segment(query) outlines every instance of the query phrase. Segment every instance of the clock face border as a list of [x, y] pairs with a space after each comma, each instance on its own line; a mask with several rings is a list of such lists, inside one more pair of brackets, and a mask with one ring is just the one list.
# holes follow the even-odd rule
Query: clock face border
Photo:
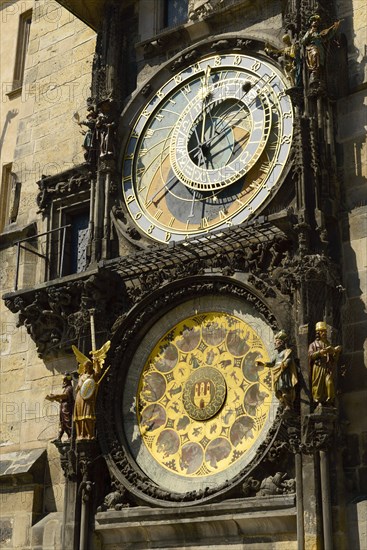
[[[132, 360], [141, 347], [138, 343], [144, 339], [150, 330], [174, 308], [197, 296], [197, 300], [210, 295], [211, 304], [207, 307], [215, 311], [218, 297], [226, 297], [226, 302], [232, 299], [243, 305], [247, 304], [264, 325], [269, 334], [267, 346], [272, 349], [272, 335], [279, 327], [276, 319], [266, 303], [239, 281], [232, 281], [225, 277], [210, 277], [204, 276], [187, 279], [184, 283], [169, 284], [166, 288], [154, 292], [150, 298], [141, 302], [118, 326], [112, 340], [110, 352], [111, 369], [101, 386], [97, 403], [97, 424], [98, 440], [112, 476], [132, 493], [140, 502], [167, 507], [172, 506], [191, 506], [195, 504], [214, 501], [220, 495], [224, 495], [233, 490], [233, 487], [242, 483], [250, 471], [263, 460], [268, 446], [277, 433], [277, 419], [263, 431], [263, 444], [253, 451], [252, 459], [246, 460], [247, 466], [243, 463], [237, 474], [230, 478], [223, 474], [223, 478], [205, 489], [197, 488], [181, 494], [168, 481], [164, 487], [152, 481], [136, 461], [131, 451], [123, 426], [123, 414], [122, 409], [123, 393]], [[279, 402], [273, 397], [272, 419]]]
[[[131, 454], [139, 467], [154, 482], [167, 491], [174, 491], [184, 494], [188, 489], [200, 491], [207, 487], [215, 489], [241, 472], [253, 459], [259, 446], [263, 443], [275, 418], [279, 403], [271, 388], [262, 383], [247, 383], [245, 393], [238, 387], [240, 378], [244, 383], [241, 366], [227, 373], [228, 367], [215, 369], [218, 374], [225, 376], [235, 375], [238, 382], [234, 384], [231, 377], [227, 379], [227, 395], [224, 404], [218, 408], [214, 417], [203, 421], [192, 419], [187, 429], [177, 430], [174, 414], [170, 414], [169, 407], [182, 405], [173, 396], [169, 400], [170, 391], [177, 391], [178, 384], [174, 378], [168, 382], [173, 372], [179, 370], [179, 366], [166, 376], [168, 391], [157, 400], [153, 399], [152, 403], [146, 402], [141, 415], [138, 410], [141, 403], [142, 383], [159, 391], [159, 379], [156, 387], [148, 378], [154, 376], [163, 380], [164, 375], [155, 370], [151, 370], [149, 365], [153, 344], [161, 345], [167, 333], [172, 333], [175, 327], [181, 327], [191, 323], [195, 328], [200, 328], [200, 321], [204, 316], [211, 317], [215, 309], [215, 319], [233, 318], [237, 320], [237, 325], [250, 330], [252, 339], [258, 339], [258, 347], [251, 348], [253, 353], [262, 349], [263, 361], [270, 361], [273, 337], [271, 329], [251, 305], [242, 301], [222, 296], [205, 296], [186, 301], [172, 309], [153, 325], [142, 340], [132, 359], [126, 379], [122, 403], [122, 416], [124, 420], [124, 430]], [[240, 446], [231, 445], [229, 437], [212, 436], [208, 433], [218, 424], [229, 433], [229, 427], [236, 429], [234, 412], [226, 427], [222, 417], [232, 413], [230, 400], [235, 399], [236, 393], [243, 396], [255, 389], [265, 398], [258, 410], [252, 410], [254, 425], [258, 423], [261, 429], [253, 432], [245, 442], [249, 448], [236, 460]], [[201, 476], [190, 472], [190, 466], [181, 469], [180, 474], [167, 466], [175, 457], [176, 464], [173, 468], [178, 469], [178, 462], [191, 452], [204, 451], [198, 437], [187, 435], [196, 430], [204, 430], [208, 432], [204, 439], [209, 441], [205, 448], [205, 454], [210, 454], [210, 458], [202, 461]], [[156, 416], [163, 407], [158, 402], [166, 402], [165, 426], [160, 426], [157, 420], [158, 430], [145, 433], [146, 426], [151, 426], [150, 419]], [[204, 363], [197, 370], [191, 365], [187, 370], [194, 376], [204, 368]], [[251, 419], [244, 408], [236, 418]], [[187, 441], [177, 449], [170, 448], [179, 443], [179, 439]], [[145, 440], [155, 439], [150, 451]], [[197, 355], [197, 348], [193, 354], [181, 354], [191, 359]], [[218, 353], [219, 346], [208, 346], [210, 350]], [[181, 386], [185, 387], [188, 382], [184, 375]], [[228, 351], [221, 356], [230, 361]], [[182, 392], [176, 395], [178, 400], [183, 398]], [[144, 367], [148, 367], [148, 372], [143, 375]], [[189, 418], [182, 409], [183, 418]], [[200, 314], [195, 315], [195, 307], [199, 310]], [[154, 410], [143, 416], [153, 406]], [[221, 453], [227, 455], [222, 460]], [[238, 357], [242, 362], [245, 357]], [[266, 415], [266, 420], [259, 420]], [[234, 364], [234, 356], [230, 357]], [[214, 448], [220, 444], [221, 448]]]
[[[162, 243], [167, 243], [205, 235], [211, 231], [219, 230], [244, 222], [264, 205], [278, 187], [286, 173], [292, 145], [294, 115], [291, 99], [286, 93], [288, 83], [282, 72], [268, 60], [255, 53], [229, 52], [203, 56], [168, 79], [145, 103], [129, 125], [131, 129], [125, 144], [122, 162], [122, 191], [128, 212], [132, 220], [146, 237]], [[214, 179], [212, 183], [203, 185], [209, 187], [207, 191], [195, 188], [199, 183], [195, 182], [190, 186], [188, 177], [182, 176], [188, 182], [186, 186], [178, 179], [176, 191], [164, 185], [177, 172], [182, 173], [186, 159], [180, 168], [176, 162], [174, 171], [171, 162], [165, 167], [161, 160], [174, 157], [174, 149], [170, 145], [171, 138], [182, 143], [184, 139], [181, 127], [185, 121], [185, 112], [170, 116], [176, 117], [163, 141], [164, 147], [155, 158], [149, 145], [152, 132], [161, 132], [164, 112], [168, 105], [187, 93], [187, 85], [195, 81], [197, 88], [192, 98], [187, 98], [186, 108], [189, 118], [200, 117], [200, 95], [205, 87], [205, 73], [211, 65], [211, 76], [232, 72], [241, 75], [241, 86], [246, 79], [251, 81], [253, 87], [245, 96], [243, 106], [251, 109], [252, 102], [263, 103], [265, 108], [271, 107], [274, 133], [271, 138], [265, 133], [266, 125], [256, 134], [256, 127], [264, 123], [260, 120], [254, 121], [251, 113], [251, 130], [248, 142], [241, 154], [235, 160], [240, 169], [219, 183]], [[147, 164], [147, 169], [143, 168], [144, 156], [148, 159], [147, 155], [153, 155]], [[193, 212], [197, 219], [194, 225], [190, 225]], [[213, 96], [216, 89], [213, 84], [208, 89]], [[163, 177], [160, 173], [163, 169], [169, 172]], [[224, 80], [218, 87], [224, 90]], [[249, 163], [241, 162], [248, 157]], [[206, 197], [211, 192], [214, 197]], [[209, 214], [204, 216], [207, 207]], [[221, 189], [215, 190], [216, 184]]]

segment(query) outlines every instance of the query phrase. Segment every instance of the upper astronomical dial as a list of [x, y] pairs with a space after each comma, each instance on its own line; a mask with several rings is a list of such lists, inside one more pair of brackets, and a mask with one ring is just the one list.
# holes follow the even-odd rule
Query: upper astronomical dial
[[270, 64], [251, 56], [235, 53], [207, 57], [176, 74], [155, 94], [138, 116], [128, 139], [123, 162], [123, 192], [131, 217], [144, 233], [161, 242], [178, 240], [242, 222], [263, 203], [280, 177], [290, 152], [293, 122], [293, 109], [285, 90], [287, 86], [280, 73]]

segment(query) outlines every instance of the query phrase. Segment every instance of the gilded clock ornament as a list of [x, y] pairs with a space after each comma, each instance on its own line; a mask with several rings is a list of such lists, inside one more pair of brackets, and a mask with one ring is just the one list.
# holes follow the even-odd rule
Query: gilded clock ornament
[[141, 231], [151, 238], [161, 242], [177, 241], [241, 223], [260, 207], [273, 191], [282, 176], [291, 149], [293, 126], [293, 108], [286, 91], [290, 84], [277, 68], [263, 59], [237, 52], [207, 56], [177, 73], [164, 84], [146, 104], [136, 118], [126, 144], [123, 162], [122, 190], [131, 217]]
[[[150, 459], [144, 462], [154, 469], [154, 462], [178, 477], [198, 479], [214, 476], [239, 462], [251, 449], [263, 430], [270, 414], [272, 399], [272, 382], [267, 369], [256, 367], [256, 361], [266, 361], [268, 356], [264, 343], [254, 328], [240, 317], [225, 312], [213, 311], [201, 315], [188, 317], [173, 326], [158, 341], [147, 358], [139, 380], [136, 398], [136, 416], [139, 433], [134, 432], [133, 439], [140, 439]], [[141, 446], [137, 455], [143, 451]]]
[[195, 371], [190, 375], [185, 384], [182, 397], [184, 407], [191, 419], [198, 420], [207, 420], [215, 415], [221, 408], [225, 400], [227, 388], [225, 380], [222, 374], [214, 368], [205, 366]]

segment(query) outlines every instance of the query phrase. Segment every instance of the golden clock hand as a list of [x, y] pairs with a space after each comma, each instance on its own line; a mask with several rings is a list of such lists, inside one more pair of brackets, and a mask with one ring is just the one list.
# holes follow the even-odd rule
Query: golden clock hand
[[[221, 141], [222, 141], [223, 135], [231, 129], [230, 127], [225, 127], [221, 132], [215, 135], [210, 138], [212, 140], [210, 144], [213, 149], [216, 145], [220, 145]], [[215, 152], [214, 155], [215, 156], [222, 153], [223, 152], [228, 148], [228, 145], [224, 145], [224, 148], [220, 149], [220, 150]], [[242, 144], [241, 143], [245, 138], [243, 137], [235, 140], [233, 145], [237, 144], [238, 145]], [[210, 146], [209, 148], [206, 141], [202, 146], [203, 149], [208, 148], [208, 153], [210, 150]], [[240, 121], [242, 121], [247, 117], [245, 117]], [[247, 132], [246, 136], [247, 138], [247, 136], [249, 132]], [[215, 138], [218, 138], [216, 142]]]
[[[197, 157], [200, 153], [201, 159], [201, 163], [203, 163], [198, 165], [200, 166], [203, 164], [205, 164], [205, 159], [202, 148], [201, 143], [198, 136], [197, 127], [195, 127], [194, 130], [194, 132], [197, 138], [198, 146], [194, 149], [197, 149]], [[200, 159], [199, 162], [200, 164]]]
[[[227, 126], [222, 129], [218, 131], [218, 129], [214, 129], [215, 132], [213, 136], [212, 136], [201, 144], [201, 148], [209, 145], [214, 145], [219, 142], [213, 140], [217, 139], [220, 141], [224, 133], [228, 131], [231, 127], [230, 122], [233, 118], [228, 121], [226, 121]], [[245, 116], [240, 120], [242, 122], [249, 116], [249, 112], [247, 112]], [[223, 119], [218, 123], [220, 124], [224, 124], [224, 120]]]
[[[241, 88], [244, 90], [244, 94], [233, 104], [230, 105], [225, 112], [220, 114], [221, 119], [218, 124], [215, 124], [215, 131], [218, 135], [217, 129], [219, 125], [224, 123], [225, 117], [232, 112], [235, 107], [240, 104], [252, 88], [260, 82], [264, 77], [260, 77], [253, 85], [250, 81], [246, 81]], [[229, 125], [233, 119], [238, 113], [240, 111], [236, 111], [232, 116], [232, 118], [225, 122]], [[256, 95], [250, 103], [249, 105], [250, 107], [257, 97]], [[248, 117], [248, 111], [245, 116]], [[212, 139], [215, 137], [213, 135]], [[207, 144], [207, 142], [204, 143]]]
[[205, 70], [204, 78], [204, 82], [202, 87], [200, 87], [199, 91], [199, 95], [205, 102], [205, 100], [209, 93], [209, 80], [211, 71], [211, 67], [212, 66], [208, 65]]
[[[221, 119], [219, 123], [215, 129], [214, 128], [215, 134], [212, 138], [213, 140], [216, 136], [220, 136], [228, 127], [232, 127], [231, 123], [234, 119], [237, 116], [238, 112], [235, 112], [232, 117], [228, 120]], [[245, 115], [240, 119], [235, 121], [235, 124], [233, 124], [233, 127], [236, 123], [243, 122], [249, 116], [250, 112], [246, 111]], [[227, 126], [227, 128], [220, 129], [219, 126], [220, 124], [224, 124], [224, 122]]]
[[[204, 139], [205, 132], [206, 112], [205, 106], [209, 91], [208, 87], [208, 83], [209, 81], [211, 68], [210, 65], [208, 65], [205, 72], [204, 81], [202, 103], [202, 119], [201, 138], [200, 143], [202, 143]], [[205, 93], [206, 95], [203, 94]]]
[[176, 175], [173, 175], [159, 190], [155, 192], [155, 193], [151, 198], [146, 200], [147, 203], [152, 202], [154, 202], [155, 197], [164, 189], [166, 189], [166, 193], [168, 190], [167, 186], [175, 179], [177, 180], [171, 188], [172, 189], [176, 183], [178, 183], [179, 180], [177, 179]]

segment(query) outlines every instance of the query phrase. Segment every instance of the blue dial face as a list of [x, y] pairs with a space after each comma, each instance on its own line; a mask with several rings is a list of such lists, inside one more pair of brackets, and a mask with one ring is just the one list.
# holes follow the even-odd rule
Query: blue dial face
[[122, 188], [130, 215], [141, 231], [157, 241], [166, 242], [182, 240], [243, 222], [263, 203], [276, 187], [289, 156], [293, 129], [293, 111], [290, 99], [285, 92], [288, 85], [279, 71], [270, 64], [254, 57], [237, 53], [207, 57], [176, 74], [152, 98], [138, 116], [129, 137], [124, 155]]

